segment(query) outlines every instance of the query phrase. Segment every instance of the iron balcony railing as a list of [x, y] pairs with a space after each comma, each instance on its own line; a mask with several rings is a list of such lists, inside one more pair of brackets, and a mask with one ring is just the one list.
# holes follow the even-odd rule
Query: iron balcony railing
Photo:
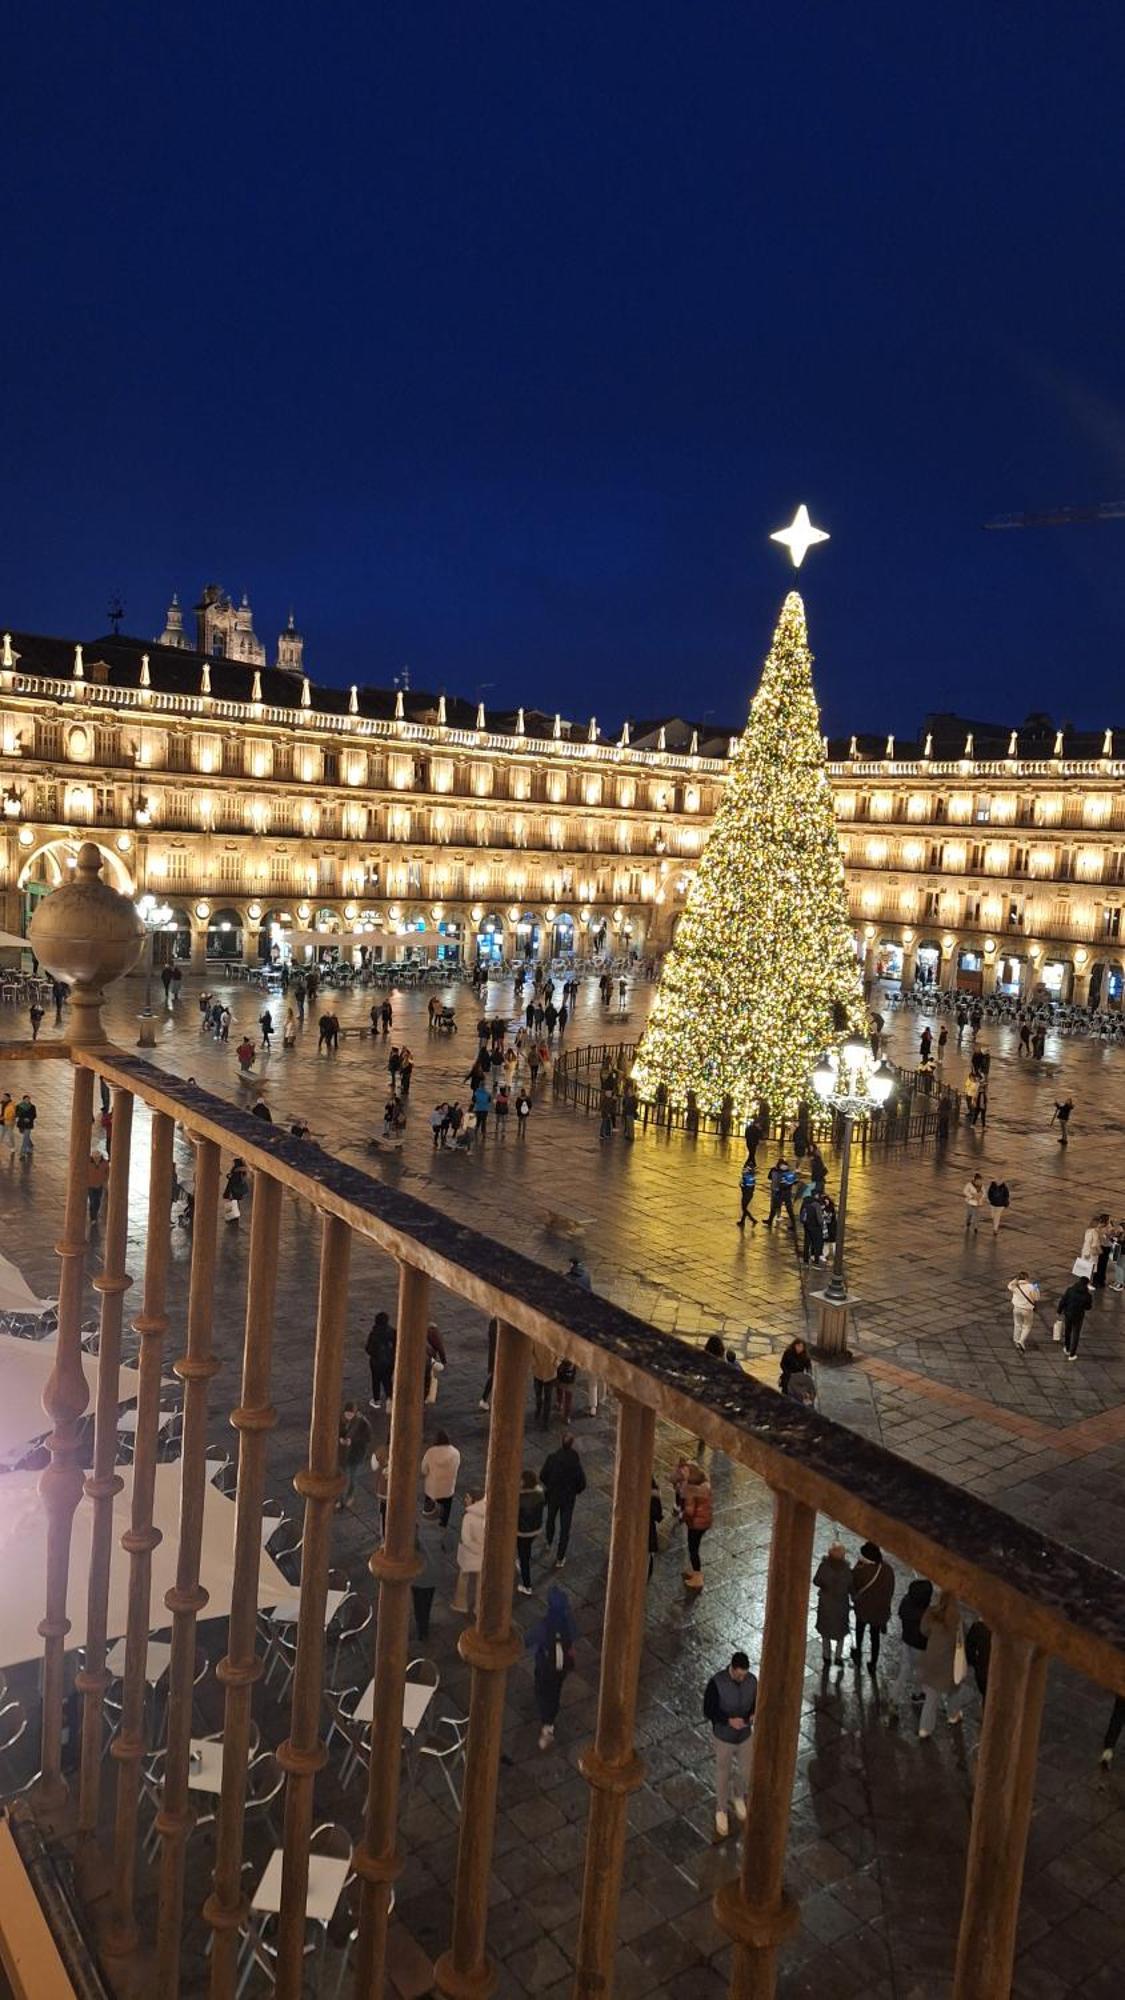
[[[934, 1476], [766, 1388], [419, 1201], [112, 1046], [84, 1044], [72, 1048], [73, 1081], [55, 1367], [43, 1401], [53, 1424], [40, 1492], [50, 1522], [43, 1605], [40, 1824], [72, 1839], [97, 1906], [101, 1959], [118, 1989], [180, 1993], [187, 1923], [202, 1914], [210, 1931], [211, 2000], [233, 2000], [247, 1906], [243, 1869], [254, 1690], [263, 1672], [256, 1620], [267, 1446], [276, 1421], [274, 1331], [283, 1194], [311, 1203], [320, 1225], [315, 1346], [309, 1357], [308, 1460], [293, 1482], [304, 1509], [302, 1570], [286, 1739], [276, 1756], [285, 1774], [282, 1884], [273, 1975], [281, 2000], [297, 2000], [304, 1979], [309, 1852], [317, 1782], [326, 1754], [322, 1724], [331, 1516], [343, 1486], [336, 1449], [354, 1244], [371, 1244], [398, 1267], [398, 1334], [385, 1539], [369, 1560], [378, 1588], [369, 1779], [350, 1859], [359, 1891], [349, 1990], [359, 2000], [385, 1992], [391, 1889], [401, 1868], [400, 1758], [430, 1290], [436, 1284], [499, 1319], [487, 1460], [487, 1524], [475, 1619], [459, 1640], [471, 1685], [450, 1941], [435, 1970], [436, 1990], [451, 1999], [490, 1991], [489, 1890], [507, 1675], [522, 1650], [511, 1616], [527, 1376], [533, 1341], [604, 1379], [619, 1401], [595, 1739], [580, 1760], [590, 1790], [574, 1993], [581, 2000], [611, 1993], [629, 1794], [642, 1780], [634, 1733], [646, 1610], [648, 1504], [657, 1418], [737, 1460], [768, 1484], [774, 1503], [752, 1783], [739, 1875], [716, 1894], [716, 1914], [732, 1941], [731, 2000], [773, 1993], [777, 1945], [801, 1920], [783, 1880], [801, 1710], [813, 1540], [818, 1512], [888, 1549], [974, 1606], [993, 1634], [953, 1989], [956, 2000], [1000, 2000], [1008, 1994], [1046, 1673], [1053, 1657], [1109, 1688], [1125, 1691], [1125, 1580]], [[197, 1624], [208, 1607], [199, 1572], [209, 1432], [224, 1418], [238, 1436], [232, 1604], [219, 1677], [226, 1699], [213, 1871], [205, 1898], [186, 1892], [194, 1797], [188, 1786]], [[137, 1104], [150, 1112], [143, 1280], [136, 1317], [140, 1380], [127, 1551], [129, 1583], [122, 1708], [103, 1764], [118, 1386], [127, 1290], [126, 1241]], [[234, 1408], [215, 1407], [213, 1329], [222, 1149], [241, 1154], [254, 1177], [240, 1382]], [[92, 1467], [84, 1480], [81, 1316], [87, 1257], [86, 1172], [96, 1076], [113, 1092], [113, 1148], [97, 1290], [101, 1296]], [[69, 1663], [67, 1597], [73, 1521], [84, 1488], [93, 1501], [77, 1795], [70, 1798], [62, 1764]], [[154, 1502], [164, 1374], [170, 1360], [183, 1389], [176, 1580], [160, 1603], [153, 1599]], [[184, 1325], [170, 1323], [168, 1219], [177, 1121], [196, 1152], [194, 1229]], [[171, 1625], [171, 1663], [159, 1745], [152, 1743], [144, 1680], [150, 1632]], [[155, 1747], [163, 1750], [153, 1876], [144, 1875], [139, 1814], [144, 1769]], [[47, 1048], [6, 1045], [0, 1058], [46, 1059]]]

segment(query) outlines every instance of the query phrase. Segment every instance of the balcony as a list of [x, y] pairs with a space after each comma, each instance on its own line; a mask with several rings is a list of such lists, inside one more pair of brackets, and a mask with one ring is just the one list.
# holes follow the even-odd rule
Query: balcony
[[[96, 995], [78, 980], [73, 1044], [39, 1045], [36, 1058], [71, 1064], [70, 1163], [61, 1228], [57, 1363], [44, 1399], [54, 1427], [39, 1495], [51, 1531], [43, 1597], [43, 1665], [37, 1817], [72, 1847], [107, 1971], [119, 1991], [199, 1989], [209, 1935], [211, 1993], [229, 2000], [242, 1974], [296, 1997], [308, 1967], [324, 1993], [393, 1993], [407, 1950], [390, 1894], [413, 1836], [403, 1751], [410, 1609], [428, 1319], [436, 1286], [498, 1317], [486, 1483], [489, 1496], [477, 1609], [459, 1644], [471, 1687], [455, 1755], [448, 1860], [454, 1918], [435, 1984], [447, 1996], [487, 1992], [493, 1838], [509, 1672], [522, 1648], [510, 1615], [531, 1343], [606, 1380], [619, 1402], [611, 1541], [600, 1639], [601, 1683], [580, 1771], [589, 1789], [573, 1993], [587, 2000], [610, 1989], [628, 1844], [627, 1800], [641, 1779], [636, 1702], [645, 1642], [648, 1505], [657, 1421], [721, 1450], [766, 1482], [773, 1512], [749, 1817], [740, 1873], [716, 1893], [715, 1914], [732, 1942], [731, 2000], [773, 1992], [777, 1946], [801, 1920], [783, 1885], [817, 1514], [866, 1536], [971, 1602], [993, 1633], [953, 1990], [956, 2000], [999, 2000], [1008, 1993], [1047, 1662], [1055, 1657], [1106, 1686], [1125, 1687], [1125, 1592], [1119, 1577], [594, 1296], [560, 1285], [557, 1273], [99, 1039]], [[369, 1297], [373, 1256], [396, 1273], [398, 1334], [385, 1540], [369, 1559], [378, 1599], [370, 1626], [357, 1627], [349, 1664], [370, 1683], [371, 1730], [356, 1728], [339, 1697], [339, 1631], [330, 1643], [330, 1523], [342, 1487], [336, 1437], [349, 1304]], [[320, 1223], [306, 1461], [294, 1482], [302, 1509], [298, 1602], [283, 1645], [259, 1612], [268, 1450], [281, 1393], [274, 1348], [284, 1196], [296, 1195]], [[221, 1152], [241, 1154], [254, 1176], [239, 1385], [221, 1398], [214, 1389]], [[85, 1171], [97, 1076], [114, 1092], [113, 1149], [100, 1269], [92, 1460], [84, 1498], [82, 1294], [88, 1256]], [[262, 1794], [255, 1711], [269, 1694], [287, 1732], [276, 1753], [280, 1855], [276, 1923], [252, 1916], [243, 1863]], [[131, 1355], [140, 1373], [130, 1464], [119, 1465], [118, 1402], [124, 1330], [130, 1177], [144, 1161], [148, 1190], [144, 1275]], [[190, 1136], [196, 1161], [193, 1248], [183, 1324], [170, 1325], [168, 1216], [176, 1124]], [[191, 1740], [201, 1652], [222, 1700], [221, 1787], [210, 1832], [195, 1824]], [[202, 1590], [214, 1439], [235, 1437], [226, 1612]], [[315, 1847], [321, 1782], [342, 1727], [357, 1787], [339, 1852]], [[347, 1921], [309, 1946], [310, 1849], [350, 1883]], [[70, 1670], [68, 1607], [86, 1642], [77, 1677], [81, 1728], [74, 1790], [63, 1771]], [[147, 1693], [150, 1637], [169, 1627], [166, 1701]], [[111, 1546], [122, 1534], [120, 1480], [127, 1481], [127, 1590], [111, 1583]], [[169, 1426], [164, 1376], [170, 1361], [183, 1391]], [[124, 1661], [114, 1682], [106, 1657], [124, 1622]], [[0, 1059], [29, 1061], [26, 1048], [0, 1044]], [[63, 973], [76, 962], [62, 945], [52, 958]]]

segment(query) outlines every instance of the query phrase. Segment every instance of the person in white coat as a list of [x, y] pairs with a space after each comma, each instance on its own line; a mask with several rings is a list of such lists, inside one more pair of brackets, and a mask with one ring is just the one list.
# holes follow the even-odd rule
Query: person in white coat
[[457, 1554], [458, 1577], [451, 1607], [460, 1613], [471, 1614], [475, 1604], [483, 1558], [486, 1511], [486, 1499], [484, 1495], [477, 1497], [466, 1490], [465, 1505]]
[[965, 1227], [967, 1233], [971, 1229], [975, 1234], [978, 1226], [980, 1212], [986, 1205], [986, 1194], [981, 1173], [976, 1173], [964, 1184], [963, 1197], [965, 1204]]
[[1026, 1350], [1036, 1308], [1041, 1297], [1039, 1285], [1031, 1280], [1027, 1270], [1021, 1270], [1008, 1284], [1013, 1316], [1013, 1344], [1022, 1351]]
[[461, 1461], [460, 1451], [452, 1445], [446, 1432], [439, 1429], [433, 1442], [425, 1451], [421, 1460], [425, 1513], [429, 1515], [438, 1514], [443, 1530], [448, 1524]]

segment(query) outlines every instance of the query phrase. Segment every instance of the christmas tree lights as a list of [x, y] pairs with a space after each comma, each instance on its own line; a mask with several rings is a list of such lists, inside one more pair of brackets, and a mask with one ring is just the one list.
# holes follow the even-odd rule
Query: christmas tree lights
[[682, 1106], [693, 1090], [701, 1113], [718, 1113], [728, 1095], [741, 1119], [764, 1097], [778, 1116], [810, 1097], [810, 1072], [822, 1051], [845, 1031], [865, 1026], [860, 982], [815, 694], [803, 601], [795, 591], [784, 602], [762, 677], [664, 968], [650, 1018], [638, 1048], [634, 1077], [641, 1096], [651, 1098], [663, 1084], [670, 1104]]

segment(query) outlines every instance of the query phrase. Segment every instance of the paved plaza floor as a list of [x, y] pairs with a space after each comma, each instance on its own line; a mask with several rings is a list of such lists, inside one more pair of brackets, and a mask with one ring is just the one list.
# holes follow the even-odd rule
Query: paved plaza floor
[[[856, 1364], [819, 1373], [822, 1410], [1103, 1560], [1120, 1567], [1125, 1406], [1125, 1299], [1099, 1297], [1072, 1368], [1050, 1340], [1050, 1320], [1091, 1211], [1125, 1206], [1119, 1149], [1125, 1116], [1125, 1052], [1050, 1042], [1045, 1070], [1018, 1063], [1009, 1031], [990, 1030], [992, 1116], [984, 1136], [959, 1127], [943, 1155], [929, 1147], [854, 1163], [849, 1236]], [[745, 1349], [753, 1371], [772, 1381], [777, 1350], [797, 1331], [816, 1329], [806, 1274], [786, 1233], [735, 1229], [742, 1144], [670, 1137], [599, 1142], [597, 1120], [553, 1101], [541, 1084], [526, 1141], [488, 1139], [471, 1154], [434, 1153], [427, 1116], [435, 1100], [465, 1088], [479, 1009], [468, 989], [456, 989], [460, 1035], [440, 1042], [426, 1033], [424, 995], [397, 996], [393, 1040], [408, 1039], [417, 1060], [406, 1141], [399, 1153], [367, 1146], [381, 1129], [387, 1044], [348, 1033], [337, 1055], [317, 1055], [315, 1025], [295, 1050], [258, 1058], [261, 1084], [276, 1117], [303, 1114], [330, 1150], [560, 1269], [579, 1247], [599, 1291], [663, 1328], [697, 1341], [716, 1329]], [[802, 1928], [783, 1953], [780, 1989], [785, 1995], [893, 1995], [915, 2000], [948, 1994], [980, 1713], [920, 1744], [910, 1711], [897, 1728], [889, 1693], [898, 1656], [896, 1622], [877, 1681], [850, 1664], [826, 1681], [811, 1637], [789, 1879], [802, 1904]], [[728, 1963], [709, 1897], [736, 1862], [734, 1843], [712, 1846], [711, 1748], [700, 1708], [705, 1679], [740, 1644], [756, 1659], [769, 1540], [769, 1501], [759, 1481], [721, 1459], [713, 1466], [717, 1518], [705, 1544], [706, 1590], [685, 1600], [677, 1545], [657, 1558], [643, 1668], [640, 1733], [646, 1783], [633, 1798], [617, 1989], [623, 2000], [718, 2000]], [[552, 1751], [538, 1753], [529, 1663], [513, 1672], [507, 1713], [490, 1932], [505, 1995], [568, 1994], [575, 1943], [586, 1791], [575, 1760], [593, 1725], [609, 1515], [612, 1421], [604, 1414], [576, 1425], [591, 1487], [580, 1503], [564, 1580], [583, 1634]], [[1097, 1770], [1109, 1698], [1056, 1669], [1051, 1678], [1025, 1891], [1016, 1993], [1031, 2000], [1120, 1993], [1125, 1975], [1125, 1812], [1120, 1779]], [[54, 1292], [66, 1140], [66, 1069], [4, 1065], [7, 1088], [31, 1084], [41, 1110], [32, 1165], [0, 1159], [2, 1245], [38, 1292]], [[271, 1442], [269, 1490], [286, 1497], [306, 1444], [318, 1231], [307, 1206], [287, 1198], [279, 1289], [277, 1430]], [[445, 1942], [454, 1851], [452, 1802], [426, 1787], [406, 1809], [399, 1914], [426, 1946]], [[434, 1296], [451, 1355], [427, 1432], [442, 1422], [464, 1452], [463, 1484], [483, 1468], [488, 1416], [477, 1408], [484, 1371], [483, 1320], [441, 1293]], [[201, 1035], [193, 986], [161, 1024], [155, 1060], [243, 1104], [233, 1042], [257, 1021], [262, 995], [228, 988], [237, 1026], [226, 1048]], [[216, 1337], [224, 1366], [213, 1390], [217, 1409], [234, 1403], [248, 1235], [245, 1219], [221, 1235]], [[374, 1309], [394, 1306], [393, 1272], [373, 1250], [356, 1248], [347, 1388], [367, 1400], [363, 1340]], [[961, 1187], [976, 1165], [1011, 1184], [1013, 1203], [1002, 1235], [965, 1236]], [[639, 983], [623, 1020], [586, 983], [568, 1045], [635, 1034], [652, 992]], [[454, 1709], [466, 1685], [454, 1643], [452, 1537], [429, 1644]], [[1046, 1313], [1027, 1356], [1012, 1349], [1006, 1282], [1023, 1265], [1043, 1282]], [[362, 1579], [377, 1523], [373, 1497], [362, 1492], [357, 1515], [339, 1518], [337, 1559]], [[190, 1238], [173, 1230], [171, 1353], [179, 1350]], [[130, 1267], [140, 1275], [146, 1147], [136, 1143]], [[110, 1031], [132, 1047], [139, 990], [135, 982], [108, 1007]], [[1070, 1148], [1060, 1150], [1048, 1123], [1059, 1083], [1076, 1101]], [[370, 996], [331, 996], [345, 1030], [366, 1026]], [[664, 1495], [682, 1439], [661, 1427], [657, 1452]], [[891, 1021], [891, 1053], [905, 1058], [916, 1047], [916, 1021]], [[516, 1602], [521, 1622], [539, 1614], [548, 1565], [538, 1557], [535, 1598]], [[279, 1742], [284, 1718], [263, 1695], [262, 1740]], [[359, 1790], [317, 1808], [358, 1823]], [[510, 1010], [511, 986], [492, 989], [488, 1012]], [[968, 1051], [945, 1066], [959, 1079]]]

